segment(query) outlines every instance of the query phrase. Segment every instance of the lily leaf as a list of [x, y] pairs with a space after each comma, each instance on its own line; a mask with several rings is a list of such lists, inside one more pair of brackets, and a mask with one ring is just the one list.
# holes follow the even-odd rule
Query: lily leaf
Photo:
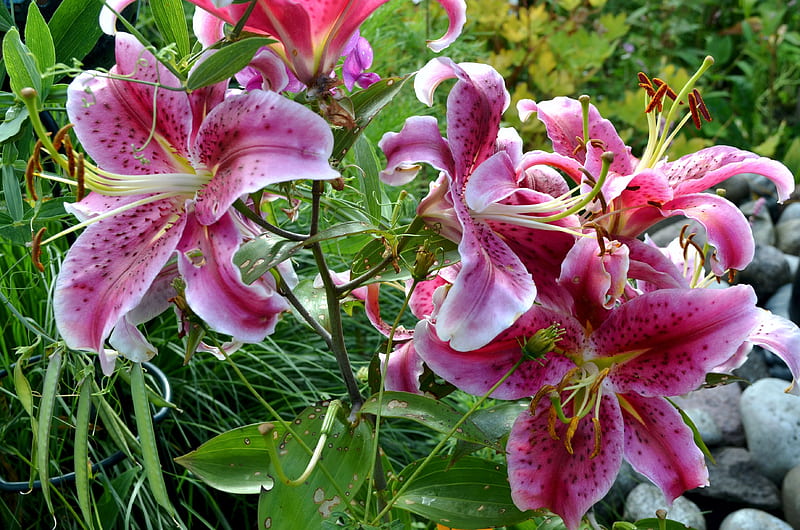
[[181, 0], [161, 0], [163, 1], [151, 3], [155, 24], [166, 42], [175, 42], [180, 57], [186, 57], [190, 52], [189, 34]]
[[[398, 498], [394, 507], [412, 512], [447, 526], [463, 529], [475, 529], [514, 524], [530, 519], [534, 512], [522, 512], [513, 504], [506, 466], [475, 457], [466, 457], [453, 463], [449, 457], [440, 457], [429, 462]], [[409, 480], [422, 461], [417, 461], [406, 467], [393, 484], [394, 490], [399, 490], [399, 485]]]
[[381, 110], [393, 100], [410, 76], [386, 78], [371, 85], [366, 89], [355, 93], [349, 98], [355, 118], [356, 126], [350, 129], [342, 128], [334, 130], [334, 141], [333, 158], [340, 161], [350, 149], [363, 130]]
[[274, 480], [267, 473], [269, 458], [267, 451], [266, 441], [259, 431], [259, 424], [253, 424], [228, 431], [209, 440], [193, 451], [174, 460], [191, 471], [206, 483], [218, 490], [239, 494], [246, 493], [258, 493], [262, 487], [271, 488]]
[[[299, 528], [322, 528], [322, 522], [336, 512], [346, 512], [370, 471], [370, 464], [371, 430], [365, 421], [352, 426], [347, 420], [343, 410], [337, 407], [335, 420], [329, 433], [318, 465], [302, 484], [295, 486], [285, 484], [276, 479], [274, 487], [268, 490], [262, 489], [258, 506], [258, 528], [269, 528], [273, 530], [295, 530]], [[308, 464], [309, 456], [293, 436], [284, 432], [277, 425], [274, 434], [284, 473], [291, 480], [300, 476]], [[292, 424], [293, 430], [308, 447], [312, 448], [317, 444], [325, 415], [333, 409], [323, 404], [306, 409]], [[276, 477], [274, 468], [270, 465], [269, 473]]]
[[[446, 434], [450, 432], [463, 415], [442, 402], [425, 396], [404, 392], [387, 391], [383, 393], [383, 397], [379, 404], [378, 395], [374, 395], [368, 399], [360, 410], [361, 414], [379, 414], [383, 417], [405, 418], [419, 423], [428, 427], [435, 431]], [[453, 435], [457, 439], [479, 444], [501, 450], [469, 417], [458, 428]]]
[[99, 2], [82, 0], [63, 0], [48, 23], [56, 52], [56, 62], [70, 64], [72, 59], [83, 59], [95, 45], [102, 34], [101, 30], [97, 22], [103, 3]]
[[33, 55], [29, 49], [22, 42], [20, 38], [19, 31], [15, 28], [11, 28], [5, 35], [3, 39], [3, 55], [6, 65], [6, 69], [10, 79], [10, 84], [13, 92], [19, 96], [21, 89], [28, 87], [33, 87], [40, 95], [42, 90], [42, 81]]
[[252, 37], [233, 42], [224, 46], [198, 64], [196, 68], [191, 72], [187, 81], [188, 90], [194, 90], [220, 82], [229, 78], [247, 66], [259, 48], [260, 48], [276, 41], [263, 37]]
[[[45, 72], [55, 65], [56, 52], [54, 46], [53, 39], [48, 26], [37, 6], [35, 2], [31, 2], [29, 6], [25, 29], [25, 40], [26, 44], [35, 57], [39, 72]], [[53, 79], [52, 75], [45, 75], [41, 80], [42, 85], [40, 94], [41, 100], [45, 100], [53, 83]]]
[[272, 268], [289, 258], [297, 252], [310, 244], [332, 239], [359, 234], [377, 232], [377, 228], [367, 223], [355, 221], [351, 222], [340, 223], [320, 232], [301, 242], [291, 241], [267, 234], [246, 243], [234, 254], [233, 263], [240, 268], [242, 279], [245, 283], [250, 284]]

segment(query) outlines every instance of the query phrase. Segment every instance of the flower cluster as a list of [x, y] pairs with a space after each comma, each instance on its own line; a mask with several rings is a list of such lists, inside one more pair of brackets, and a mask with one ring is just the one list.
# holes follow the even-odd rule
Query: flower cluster
[[[521, 102], [518, 107], [523, 119], [535, 112], [546, 128], [554, 150], [523, 152], [516, 131], [498, 127], [509, 98], [499, 74], [487, 66], [434, 59], [417, 74], [415, 87], [420, 100], [430, 104], [432, 91], [444, 79], [457, 78], [448, 98], [446, 138], [441, 136], [434, 118], [410, 118], [400, 133], [387, 133], [380, 144], [389, 160], [382, 178], [393, 185], [411, 180], [423, 161], [442, 172], [417, 210], [428, 224], [458, 243], [461, 262], [422, 284], [413, 312], [420, 318], [411, 342], [391, 355], [386, 379], [398, 389], [413, 391], [422, 363], [464, 392], [510, 400], [531, 398], [530, 407], [517, 418], [507, 441], [507, 455], [513, 499], [520, 509], [548, 509], [560, 515], [569, 529], [576, 528], [585, 512], [610, 489], [623, 458], [660, 487], [670, 501], [689, 489], [709, 483], [703, 455], [693, 442], [692, 432], [667, 398], [698, 389], [709, 372], [736, 367], [752, 344], [766, 345], [785, 360], [796, 378], [800, 373], [800, 331], [792, 324], [755, 306], [756, 297], [749, 285], [715, 289], [706, 287], [731, 270], [743, 268], [752, 259], [754, 244], [748, 222], [732, 203], [704, 190], [737, 173], [759, 173], [774, 182], [783, 201], [793, 189], [793, 177], [782, 164], [729, 146], [712, 147], [670, 162], [663, 153], [676, 129], [691, 116], [697, 120], [702, 99], [692, 85], [710, 60], [680, 93], [646, 86], [646, 104], [651, 132], [645, 155], [638, 160], [587, 98]], [[677, 255], [636, 238], [659, 220], [676, 214], [696, 220], [705, 228], [707, 244], [703, 248], [690, 237], [681, 237], [682, 261], [671, 261]]]

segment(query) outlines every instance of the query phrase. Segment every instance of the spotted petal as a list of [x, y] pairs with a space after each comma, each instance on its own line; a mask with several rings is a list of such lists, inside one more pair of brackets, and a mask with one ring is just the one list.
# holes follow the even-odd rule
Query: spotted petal
[[233, 265], [232, 258], [241, 243], [241, 237], [230, 214], [226, 214], [211, 226], [200, 225], [193, 216], [189, 216], [183, 238], [179, 244], [178, 268], [186, 283], [186, 299], [191, 309], [215, 330], [231, 336], [236, 340], [248, 343], [258, 342], [273, 331], [280, 313], [289, 309], [288, 302], [276, 292], [273, 278], [269, 274], [247, 286], [242, 282], [239, 269]]
[[705, 374], [734, 355], [756, 323], [755, 295], [748, 286], [735, 286], [727, 289], [662, 289], [639, 296], [617, 307], [603, 324], [591, 334], [587, 358], [629, 355], [628, 359], [621, 358], [614, 364], [608, 378], [618, 393], [636, 393], [647, 397], [679, 395], [695, 389], [704, 381]]
[[339, 174], [327, 163], [333, 147], [333, 135], [322, 118], [310, 110], [275, 93], [258, 91], [230, 96], [211, 110], [199, 129], [192, 151], [198, 162], [210, 169], [216, 169], [213, 179], [198, 193], [197, 216], [199, 222], [207, 225], [214, 222], [243, 194], [254, 192], [270, 184], [298, 179], [335, 179]]
[[646, 476], [660, 488], [670, 503], [687, 490], [708, 485], [708, 474], [703, 454], [694, 442], [692, 432], [683, 421], [677, 410], [665, 400], [660, 398], [646, 398], [633, 394], [625, 394], [619, 397], [622, 404], [622, 413], [624, 421], [625, 447], [625, 457], [636, 471]]
[[182, 214], [182, 205], [173, 200], [161, 200], [94, 223], [87, 228], [70, 248], [57, 279], [54, 296], [54, 315], [59, 332], [70, 348], [102, 352], [104, 342], [117, 322], [127, 313], [137, 306], [173, 252], [181, 235], [185, 220]]
[[561, 516], [568, 530], [576, 530], [583, 516], [593, 504], [602, 498], [611, 487], [621, 465], [623, 450], [623, 433], [620, 409], [617, 400], [612, 397], [604, 396], [600, 401], [599, 414], [602, 421], [600, 453], [591, 458], [595, 448], [595, 436], [592, 422], [586, 417], [579, 424], [572, 440], [573, 455], [567, 452], [564, 442], [567, 426], [557, 420], [555, 430], [559, 439], [553, 439], [548, 428], [548, 407], [539, 406], [534, 416], [528, 411], [523, 412], [514, 423], [507, 442], [507, 459], [512, 498], [516, 506], [522, 510], [546, 508]]

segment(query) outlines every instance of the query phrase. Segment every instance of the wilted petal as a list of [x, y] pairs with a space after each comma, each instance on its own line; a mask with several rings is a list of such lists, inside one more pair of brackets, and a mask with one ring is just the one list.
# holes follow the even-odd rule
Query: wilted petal
[[182, 206], [173, 201], [161, 200], [94, 223], [80, 235], [69, 251], [56, 281], [54, 297], [54, 313], [59, 332], [70, 348], [102, 352], [104, 342], [119, 319], [137, 306], [170, 257], [181, 235], [185, 221], [182, 211]]
[[288, 302], [275, 291], [274, 279], [268, 275], [249, 285], [243, 284], [238, 267], [233, 266], [232, 257], [241, 244], [241, 237], [229, 213], [210, 226], [201, 225], [191, 215], [187, 221], [183, 239], [179, 243], [178, 268], [186, 283], [186, 299], [191, 309], [214, 330], [231, 336], [236, 340], [248, 343], [260, 342], [267, 335], [273, 332], [280, 313], [289, 309]]
[[615, 398], [604, 396], [600, 401], [599, 414], [602, 424], [600, 453], [590, 458], [595, 449], [595, 436], [592, 423], [588, 417], [582, 419], [572, 440], [573, 454], [568, 454], [564, 444], [567, 426], [557, 420], [555, 429], [560, 439], [554, 440], [547, 429], [549, 408], [540, 404], [534, 416], [527, 410], [517, 418], [510, 433], [506, 447], [512, 498], [516, 506], [522, 510], [546, 508], [561, 516], [568, 530], [577, 530], [581, 519], [591, 506], [605, 495], [611, 487], [620, 468], [623, 452], [623, 432], [619, 406]]
[[777, 187], [779, 201], [786, 201], [795, 187], [793, 174], [781, 163], [754, 153], [727, 146], [714, 146], [682, 157], [672, 162], [665, 163], [661, 168], [674, 186], [676, 195], [700, 192], [716, 185], [726, 179], [737, 174], [752, 173], [761, 175], [772, 181]]
[[203, 224], [212, 224], [243, 194], [257, 191], [270, 184], [299, 179], [332, 179], [340, 175], [330, 167], [328, 162], [333, 146], [333, 137], [330, 129], [322, 118], [310, 110], [273, 92], [256, 91], [249, 93], [230, 96], [210, 112], [198, 132], [193, 150], [199, 162], [209, 168], [217, 168], [214, 177], [209, 184], [198, 193], [197, 218]]
[[694, 442], [692, 431], [684, 422], [676, 408], [661, 398], [646, 398], [633, 394], [625, 394], [620, 396], [625, 438], [625, 457], [635, 470], [649, 478], [663, 491], [669, 503], [688, 490], [709, 484], [704, 455]]
[[590, 337], [591, 346], [585, 358], [631, 354], [632, 358], [615, 363], [608, 378], [617, 391], [623, 393], [634, 392], [644, 396], [670, 396], [679, 395], [695, 389], [703, 382], [707, 372], [729, 359], [746, 339], [756, 322], [755, 297], [751, 288], [744, 286], [736, 286], [726, 289], [663, 289], [639, 296], [617, 307]]

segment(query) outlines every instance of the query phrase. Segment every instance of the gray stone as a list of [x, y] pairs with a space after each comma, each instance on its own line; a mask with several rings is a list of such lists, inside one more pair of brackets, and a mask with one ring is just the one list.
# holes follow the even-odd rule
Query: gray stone
[[759, 302], [763, 304], [782, 286], [792, 281], [790, 267], [782, 252], [773, 246], [756, 244], [754, 260], [743, 270], [736, 275], [735, 283], [741, 283], [750, 284], [755, 291]]
[[629, 521], [655, 517], [656, 511], [662, 509], [667, 511], [667, 518], [682, 523], [698, 530], [706, 530], [706, 523], [701, 511], [694, 503], [682, 496], [675, 500], [672, 507], [668, 509], [665, 497], [659, 488], [655, 485], [643, 483], [637, 486], [631, 491], [626, 500], [624, 518]]
[[744, 508], [731, 513], [724, 519], [720, 526], [720, 530], [793, 530], [789, 524], [774, 516], [766, 512], [760, 510], [749, 508]]
[[779, 223], [785, 221], [792, 219], [800, 219], [800, 202], [791, 202], [783, 204], [781, 211], [779, 219]]
[[715, 463], [707, 462], [709, 473], [710, 486], [691, 490], [697, 495], [740, 505], [768, 510], [780, 509], [781, 501], [778, 487], [770, 480], [759, 472], [746, 449], [739, 447], [726, 447], [712, 452]]
[[722, 432], [711, 413], [706, 410], [698, 408], [688, 408], [683, 411], [688, 415], [704, 443], [708, 446], [715, 446], [722, 443], [723, 437]]
[[788, 385], [787, 381], [773, 378], [760, 379], [744, 390], [740, 403], [740, 408], [748, 446], [753, 461], [761, 472], [777, 484], [781, 482], [788, 471], [800, 463], [800, 400], [799, 396], [783, 393]]
[[[761, 347], [754, 347], [748, 355], [744, 364], [733, 370], [733, 374], [744, 379], [750, 383], [752, 383], [765, 378], [770, 377], [769, 368], [765, 361], [766, 353]], [[742, 430], [743, 441], [742, 445], [744, 445], [744, 433]], [[744, 385], [745, 388], [750, 385]]]
[[777, 194], [775, 184], [763, 175], [750, 173], [745, 173], [744, 175], [747, 179], [750, 185], [750, 189], [753, 195], [756, 195], [762, 197], [769, 197], [774, 198]]
[[782, 495], [784, 516], [788, 523], [796, 529], [800, 529], [800, 466], [796, 466], [788, 472], [783, 481], [782, 488]]
[[[744, 432], [738, 405], [741, 394], [739, 385], [731, 384], [713, 388], [705, 388], [694, 391], [682, 396], [671, 398], [676, 404], [688, 412], [691, 409], [699, 409], [705, 411], [714, 421], [721, 435], [721, 440], [712, 442], [703, 437], [704, 442], [711, 445], [722, 444], [729, 446], [743, 446], [745, 442]], [[690, 414], [691, 419], [697, 424], [694, 416]]]
[[679, 237], [685, 226], [688, 226], [685, 231], [686, 235], [694, 233], [698, 235], [692, 239], [702, 247], [706, 241], [705, 230], [703, 226], [696, 221], [678, 216], [674, 216], [665, 220], [652, 227], [648, 232], [652, 240], [660, 247], [666, 247], [670, 242]]
[[747, 201], [750, 197], [750, 184], [748, 179], [745, 175], [739, 174], [740, 175], [735, 175], [718, 184], [713, 192], [717, 189], [721, 189], [725, 191], [725, 198], [737, 205]]
[[775, 228], [775, 246], [785, 253], [796, 256], [800, 255], [800, 218], [793, 218], [778, 222]]
[[779, 316], [789, 319], [789, 307], [793, 285], [791, 283], [787, 283], [779, 288], [767, 301], [764, 305], [764, 308]]
[[750, 223], [754, 239], [757, 245], [774, 245], [776, 240], [775, 230], [766, 201], [762, 199], [757, 199], [759, 200], [746, 202], [740, 206], [740, 209]]

